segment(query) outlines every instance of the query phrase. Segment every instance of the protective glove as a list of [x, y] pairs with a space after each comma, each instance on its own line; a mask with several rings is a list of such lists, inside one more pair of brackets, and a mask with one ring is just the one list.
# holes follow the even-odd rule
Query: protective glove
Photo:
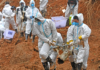
[[22, 15], [21, 17], [22, 21], [24, 18]]
[[35, 17], [34, 16], [30, 16], [31, 19]]
[[56, 45], [56, 41], [53, 40], [52, 45], [55, 46]]
[[82, 39], [82, 35], [78, 37], [81, 41]]
[[56, 44], [56, 42], [54, 40], [53, 42], [49, 40], [48, 44], [49, 42], [49, 45], [55, 46]]
[[30, 20], [31, 19], [34, 17], [30, 16]]
[[65, 43], [68, 45], [69, 45], [70, 42]]
[[50, 46], [52, 43], [53, 42], [49, 40], [48, 42]]
[[71, 46], [74, 44], [73, 40], [70, 40], [69, 46], [70, 44]]
[[79, 44], [80, 43], [80, 39], [79, 39], [75, 42]]
[[56, 44], [56, 42], [52, 42], [52, 46], [55, 46]]

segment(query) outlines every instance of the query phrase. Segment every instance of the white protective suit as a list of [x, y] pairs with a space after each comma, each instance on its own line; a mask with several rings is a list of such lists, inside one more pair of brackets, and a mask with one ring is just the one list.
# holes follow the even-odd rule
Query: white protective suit
[[40, 0], [40, 11], [47, 11], [46, 7], [47, 7], [48, 0]]
[[0, 22], [2, 19], [2, 13], [0, 11]]
[[[65, 16], [67, 20], [72, 12], [72, 15], [74, 15], [78, 14], [78, 0], [76, 6], [73, 5], [75, 4], [70, 4], [70, 7], [67, 3], [66, 11], [65, 12]], [[73, 8], [73, 6], [74, 6], [74, 7]]]
[[[87, 68], [87, 60], [88, 60], [88, 56], [89, 56], [89, 44], [88, 44], [88, 38], [90, 36], [91, 33], [91, 29], [86, 24], [83, 23], [84, 18], [83, 18], [83, 14], [80, 13], [80, 14], [75, 15], [78, 16], [79, 19], [79, 26], [72, 25], [69, 28], [67, 33], [67, 42], [69, 42], [70, 40], [73, 40], [74, 42], [77, 42], [79, 36], [82, 36], [82, 39], [84, 41], [84, 48], [83, 48], [83, 45], [80, 44], [77, 44], [73, 46], [74, 47], [74, 50], [73, 51], [75, 54], [77, 51], [76, 51], [76, 47], [79, 51], [78, 51], [78, 54], [76, 55], [74, 54], [74, 57], [73, 56], [70, 56], [71, 62], [80, 63], [83, 62], [83, 69], [86, 69]], [[76, 57], [76, 60], [75, 60]], [[75, 52], [76, 51], [76, 52]], [[74, 59], [73, 58], [74, 58]]]
[[[49, 54], [51, 58], [54, 63], [56, 62], [56, 60], [58, 53], [51, 48], [50, 53]], [[60, 33], [57, 32], [57, 40], [56, 45], [62, 45], [63, 43], [63, 39]]]
[[36, 17], [37, 18], [43, 23], [40, 25], [36, 24], [38, 23], [36, 22], [34, 27], [36, 35], [39, 37], [38, 42], [39, 53], [41, 60], [41, 62], [46, 62], [46, 58], [48, 57], [50, 49], [50, 46], [48, 42], [51, 41], [52, 42], [53, 41], [57, 41], [57, 31], [55, 25], [55, 24], [51, 19], [47, 19], [43, 18], [40, 12], [39, 12]]
[[[17, 13], [16, 14], [16, 22], [18, 25], [18, 31], [20, 31], [20, 28], [22, 32], [25, 31], [26, 22], [25, 21], [21, 22], [23, 20], [21, 20], [24, 15], [22, 14], [21, 7], [21, 3], [24, 3], [23, 12], [27, 11], [26, 10], [25, 6], [27, 5], [25, 4], [24, 0], [22, 0], [19, 2], [20, 6], [16, 8]], [[22, 23], [22, 27], [21, 25]]]
[[8, 4], [6, 4], [5, 7], [4, 7], [2, 12], [3, 16], [4, 18], [5, 16], [5, 28], [8, 29], [9, 29], [9, 24], [11, 24], [13, 28], [13, 29], [17, 29], [14, 18], [15, 14], [16, 13], [11, 10], [11, 6]]
[[[27, 22], [26, 27], [26, 34], [30, 34], [31, 30], [35, 29], [34, 28], [34, 20], [35, 22], [34, 18], [32, 19], [29, 17], [31, 16], [36, 16], [39, 11], [36, 7], [32, 8], [31, 5], [33, 2], [35, 7], [35, 2], [32, 0], [30, 2], [30, 6], [27, 8], [26, 13], [27, 20], [26, 24]], [[34, 31], [31, 32], [34, 34]]]

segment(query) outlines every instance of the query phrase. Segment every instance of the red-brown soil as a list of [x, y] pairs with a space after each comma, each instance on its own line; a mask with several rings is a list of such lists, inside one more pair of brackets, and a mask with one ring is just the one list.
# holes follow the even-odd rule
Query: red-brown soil
[[[36, 37], [35, 41], [33, 44], [31, 39], [28, 39], [28, 42], [26, 42], [25, 43], [24, 38], [20, 38], [20, 42], [16, 45], [15, 44], [16, 40], [17, 42], [18, 34], [15, 34], [13, 41], [11, 43], [7, 43], [7, 41], [3, 40], [4, 39], [0, 40], [0, 70], [43, 70], [43, 67], [39, 57], [39, 53], [36, 51], [38, 50], [37, 45], [38, 41], [38, 37]], [[79, 5], [79, 13], [83, 13], [84, 15], [84, 19], [85, 17], [84, 23], [86, 23], [92, 30], [91, 36], [89, 38], [90, 51], [89, 53], [88, 66], [87, 70], [100, 70], [100, 0], [95, 0], [93, 3], [92, 0], [80, 0]], [[63, 15], [64, 17], [64, 12], [63, 14], [62, 9], [66, 9], [67, 4], [67, 0], [49, 0], [47, 11], [47, 13], [46, 18], [50, 18], [52, 16], [61, 16]], [[60, 64], [60, 65], [57, 63], [56, 62], [57, 70], [71, 70], [71, 66], [69, 60], [70, 59], [67, 59], [64, 64]], [[68, 27], [64, 27], [64, 28], [57, 29], [57, 31], [61, 33], [64, 40], [65, 37], [66, 39], [66, 35]], [[7, 0], [11, 2], [11, 5], [18, 6], [19, 4], [19, 0]], [[36, 4], [36, 7], [40, 8], [39, 7], [39, 0], [35, 0]], [[3, 8], [4, 4], [3, 4], [1, 5], [0, 6], [0, 11]], [[25, 0], [25, 2], [26, 2], [28, 6], [29, 4], [29, 0]], [[1, 3], [4, 0], [0, 0]], [[52, 70], [54, 69], [49, 69]]]

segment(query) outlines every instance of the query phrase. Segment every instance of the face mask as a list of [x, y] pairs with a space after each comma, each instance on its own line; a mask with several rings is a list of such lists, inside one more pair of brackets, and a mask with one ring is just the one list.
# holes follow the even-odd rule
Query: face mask
[[25, 4], [21, 3], [21, 7], [24, 7], [24, 5]]
[[34, 7], [34, 4], [31, 4], [31, 7]]
[[41, 22], [39, 20], [38, 25], [41, 25]]
[[79, 26], [79, 23], [75, 22], [73, 22], [72, 25]]

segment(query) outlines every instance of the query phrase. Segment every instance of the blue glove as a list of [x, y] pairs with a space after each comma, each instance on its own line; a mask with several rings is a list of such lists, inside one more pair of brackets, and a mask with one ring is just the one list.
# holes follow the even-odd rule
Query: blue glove
[[30, 16], [31, 19], [34, 17]]

